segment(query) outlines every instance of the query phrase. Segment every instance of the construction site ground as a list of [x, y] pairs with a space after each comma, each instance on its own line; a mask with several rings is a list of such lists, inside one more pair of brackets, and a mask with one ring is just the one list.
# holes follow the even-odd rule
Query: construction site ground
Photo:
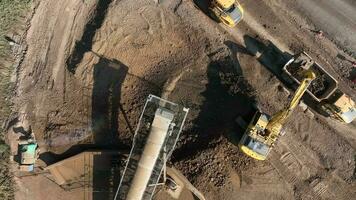
[[[22, 46], [25, 50], [14, 79], [17, 87], [13, 100], [16, 108], [16, 115], [10, 123], [9, 144], [13, 143], [18, 132], [32, 130], [40, 147], [43, 167], [89, 148], [129, 150], [136, 125], [148, 95], [153, 94], [191, 108], [176, 149], [169, 162], [184, 174], [192, 184], [204, 194], [207, 199], [341, 199], [356, 199], [356, 173], [356, 122], [346, 125], [324, 117], [311, 109], [305, 111], [301, 108], [296, 109], [286, 126], [286, 135], [282, 136], [266, 161], [260, 162], [247, 157], [241, 153], [236, 145], [243, 132], [235, 123], [236, 117], [250, 114], [256, 105], [266, 112], [272, 114], [281, 109], [287, 104], [290, 95], [274, 70], [283, 66], [285, 57], [304, 50], [309, 54], [340, 82], [340, 88], [354, 99], [356, 87], [349, 79], [356, 73], [351, 64], [341, 58], [350, 58], [353, 52], [344, 53], [333, 41], [333, 37], [318, 37], [312, 30], [318, 29], [303, 13], [297, 3], [292, 0], [255, 1], [241, 0], [241, 4], [245, 10], [244, 19], [236, 28], [229, 28], [212, 20], [206, 13], [208, 4], [202, 0], [165, 0], [158, 4], [151, 0], [85, 0], [81, 1], [65, 0], [59, 1], [43, 0], [36, 3]], [[15, 199], [77, 199], [75, 192], [62, 190], [43, 173], [36, 176], [14, 177], [17, 185]]]

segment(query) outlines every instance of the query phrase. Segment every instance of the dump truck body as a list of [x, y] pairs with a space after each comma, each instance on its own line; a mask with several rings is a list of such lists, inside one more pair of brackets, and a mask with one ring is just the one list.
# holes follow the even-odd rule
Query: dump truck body
[[301, 72], [305, 70], [310, 69], [316, 74], [316, 79], [312, 82], [310, 86], [307, 90], [307, 93], [314, 99], [319, 102], [323, 100], [328, 99], [335, 91], [338, 87], [338, 83], [336, 79], [331, 76], [326, 70], [317, 63], [307, 54], [307, 53], [303, 52], [285, 64], [283, 68], [283, 72], [298, 85], [299, 85], [303, 78]]

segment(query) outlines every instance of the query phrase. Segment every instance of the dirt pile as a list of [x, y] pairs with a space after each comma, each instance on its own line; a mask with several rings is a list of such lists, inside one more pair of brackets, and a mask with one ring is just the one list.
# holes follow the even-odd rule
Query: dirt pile
[[188, 157], [181, 161], [176, 163], [177, 167], [181, 170], [186, 173], [187, 177], [198, 187], [204, 191], [208, 190], [206, 186], [211, 184], [212, 186], [220, 188], [224, 187], [228, 182], [229, 175], [231, 171], [235, 171], [236, 173], [240, 173], [250, 167], [254, 167], [255, 163], [252, 159], [246, 157], [232, 144], [227, 141], [226, 138], [220, 138], [215, 141], [210, 142], [208, 150], [201, 151], [196, 155], [192, 157]]

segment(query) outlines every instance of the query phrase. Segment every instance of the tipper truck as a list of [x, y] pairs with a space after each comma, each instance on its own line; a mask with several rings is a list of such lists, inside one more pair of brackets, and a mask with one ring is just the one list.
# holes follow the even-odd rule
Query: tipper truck
[[217, 18], [217, 20], [230, 27], [233, 27], [241, 21], [243, 17], [243, 9], [239, 3], [235, 0], [211, 0], [209, 7], [209, 11], [212, 16], [216, 18]]
[[317, 103], [317, 107], [320, 111], [328, 116], [343, 122], [347, 123], [351, 123], [356, 117], [356, 106], [354, 101], [347, 95], [341, 91], [338, 87], [338, 81], [333, 77], [320, 65], [316, 62], [306, 53], [302, 52], [303, 53], [298, 54], [284, 65], [283, 70], [284, 75], [287, 76], [287, 80], [290, 80], [292, 85], [293, 84], [299, 85], [303, 77], [299, 75], [301, 71], [306, 70], [311, 70], [316, 74], [316, 79], [312, 81], [311, 85], [308, 87], [307, 92]]

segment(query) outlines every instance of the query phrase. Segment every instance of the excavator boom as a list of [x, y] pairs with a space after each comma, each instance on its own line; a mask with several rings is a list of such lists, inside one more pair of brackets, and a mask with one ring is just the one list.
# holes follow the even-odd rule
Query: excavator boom
[[306, 91], [311, 82], [316, 78], [316, 75], [310, 70], [306, 70], [305, 73], [304, 77], [305, 77], [296, 91], [293, 97], [288, 106], [288, 107], [272, 116], [266, 128], [268, 130], [272, 133], [271, 134], [275, 133], [276, 132], [276, 130], [278, 135], [283, 125], [293, 111], [299, 103], [300, 100]]

